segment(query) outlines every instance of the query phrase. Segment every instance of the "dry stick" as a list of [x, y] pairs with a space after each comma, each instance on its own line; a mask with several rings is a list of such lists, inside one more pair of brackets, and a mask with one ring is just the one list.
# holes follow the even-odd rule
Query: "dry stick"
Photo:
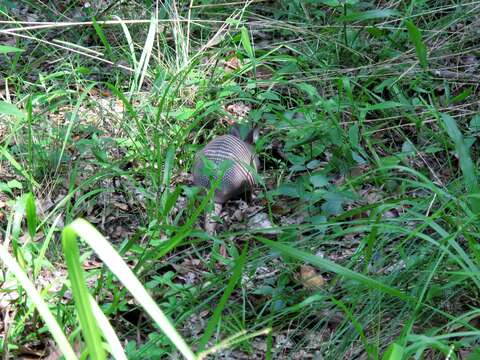
[[[175, 41], [175, 46], [177, 54], [175, 58], [176, 64], [176, 69], [179, 70], [180, 68], [180, 63], [178, 54], [181, 53], [182, 60], [181, 64], [187, 64], [187, 57], [185, 53], [184, 49], [181, 48], [184, 39], [183, 34], [183, 30], [180, 24], [180, 17], [178, 13], [177, 5], [175, 0], [172, 0], [171, 5], [171, 10], [174, 18], [172, 25], [172, 31]], [[189, 22], [187, 19], [187, 25]]]
[[[0, 24], [30, 24], [31, 26], [0, 30], [9, 32], [14, 31], [24, 31], [34, 29], [50, 28], [74, 26], [85, 25], [92, 25], [94, 22], [46, 22], [24, 21], [0, 20]], [[309, 29], [329, 29], [343, 29], [343, 25], [307, 25], [292, 21], [286, 22], [276, 21], [259, 16], [260, 20], [256, 21], [250, 21], [249, 24], [253, 25], [258, 23], [265, 29], [282, 27], [284, 28], [288, 26], [291, 28], [295, 26], [300, 27], [302, 32]], [[392, 22], [398, 22], [402, 18], [397, 18], [390, 21], [386, 21], [382, 23], [376, 24], [376, 28], [387, 30], [406, 30], [406, 27], [392, 26], [385, 26], [383, 25]], [[199, 19], [193, 20], [183, 19], [179, 19], [180, 22], [205, 23], [222, 23], [225, 21], [219, 20], [211, 20]], [[455, 34], [458, 32], [452, 31], [422, 29], [425, 32], [448, 34]], [[124, 23], [129, 24], [144, 24], [149, 23], [149, 20], [123, 20]], [[120, 21], [115, 20], [97, 21], [97, 23], [101, 25], [115, 25], [120, 23]], [[349, 28], [362, 29], [366, 27], [363, 25], [349, 25]], [[176, 20], [164, 19], [159, 19], [159, 22], [173, 22]], [[210, 5], [194, 5], [192, 8], [208, 7]], [[213, 6], [217, 6], [217, 4], [210, 4]], [[478, 4], [476, 2], [469, 4]], [[250, 2], [258, 2], [253, 0]], [[318, 36], [318, 33], [314, 34]]]
[[13, 32], [8, 32], [7, 34], [36, 41], [50, 45], [59, 48], [66, 50], [97, 60], [128, 71], [133, 72], [135, 70], [131, 68], [123, 65], [117, 64], [113, 62], [100, 57], [96, 56], [83, 52], [79, 51], [75, 49], [64, 46], [51, 42], [31, 36], [20, 34]]
[[437, 195], [437, 193], [434, 193], [434, 195], [431, 202], [430, 203], [426, 213], [425, 215], [427, 218], [430, 214], [431, 209], [436, 199]]
[[191, 12], [193, 4], [193, 0], [190, 0], [188, 12], [187, 19], [188, 19], [187, 26], [187, 30], [186, 34], [187, 42], [186, 46], [187, 50], [187, 53], [189, 53], [190, 47], [190, 27], [191, 21], [190, 23], [191, 17]]
[[[275, 29], [277, 23], [282, 25], [289, 24], [293, 26], [303, 26], [302, 30], [309, 29], [343, 29], [343, 25], [322, 25], [308, 24], [308, 27], [304, 24], [292, 21], [282, 23], [277, 21], [273, 21], [266, 18], [263, 20], [259, 20], [249, 21], [248, 23], [252, 25], [258, 23], [265, 29]], [[25, 21], [0, 20], [0, 24], [22, 24], [45, 27], [57, 27], [54, 25], [61, 24], [60, 22], [47, 22]], [[383, 30], [406, 30], [406, 27], [394, 26], [388, 26], [376, 25], [376, 28]], [[457, 31], [444, 31], [429, 29], [422, 29], [423, 32], [450, 34], [457, 34]], [[93, 22], [65, 22], [60, 26], [79, 25], [91, 25]], [[206, 22], [221, 23], [224, 21], [216, 20], [210, 20], [198, 19], [189, 21], [202, 23]], [[123, 22], [135, 24], [148, 23], [148, 20], [126, 20]], [[30, 27], [20, 27], [22, 28], [4, 29], [9, 31], [30, 30]], [[364, 29], [365, 25], [350, 25], [349, 28], [358, 29]], [[114, 24], [115, 21], [110, 21], [96, 22], [100, 24], [109, 23]], [[191, 8], [208, 7], [208, 5], [195, 5]], [[158, 22], [170, 22], [173, 20], [162, 19]]]
[[[214, 4], [196, 5], [191, 8], [198, 8], [217, 7], [221, 7], [237, 5], [244, 5], [245, 3], [245, 1], [237, 1], [239, 2], [234, 2]], [[272, 0], [251, 0], [248, 2], [253, 3], [259, 3], [271, 1]]]
[[[6, 29], [0, 30], [0, 33], [7, 34], [19, 31], [25, 31], [39, 29], [58, 28], [63, 27], [76, 26], [93, 25], [93, 22], [87, 21], [89, 22], [61, 22], [55, 23], [49, 22], [41, 23], [41, 25], [37, 25], [22, 27]], [[121, 21], [117, 20], [109, 20], [107, 21], [98, 21], [97, 23], [100, 25], [118, 25], [122, 23], [129, 24], [148, 24], [151, 22], [148, 20], [125, 20]], [[222, 23], [225, 21], [217, 20], [209, 20], [198, 19], [189, 21], [193, 23]], [[168, 19], [159, 19], [158, 22], [160, 23], [181, 22], [188, 22], [189, 20], [185, 19], [172, 20]], [[0, 23], [20, 23], [18, 22], [12, 22], [0, 21]]]
[[71, 48], [77, 48], [83, 50], [83, 51], [92, 53], [94, 55], [99, 56], [103, 56], [105, 55], [101, 52], [91, 49], [85, 47], [80, 45], [69, 42], [64, 41], [56, 39], [53, 39], [53, 42], [63, 45], [69, 46]]

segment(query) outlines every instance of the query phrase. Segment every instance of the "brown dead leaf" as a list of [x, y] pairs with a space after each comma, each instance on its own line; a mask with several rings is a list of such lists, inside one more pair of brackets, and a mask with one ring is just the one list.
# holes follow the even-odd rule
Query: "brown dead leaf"
[[[0, 124], [0, 137], [1, 139], [5, 138], [5, 136], [7, 132], [7, 126], [3, 124]], [[0, 91], [0, 95], [2, 95], [1, 93]]]
[[284, 215], [289, 213], [292, 211], [290, 206], [282, 202], [277, 202], [273, 204], [272, 203], [271, 208], [272, 212], [276, 215]]
[[240, 119], [244, 118], [248, 115], [251, 110], [251, 106], [242, 102], [237, 102], [231, 104], [226, 107], [226, 111], [233, 115], [234, 116]]
[[83, 267], [85, 270], [96, 269], [102, 267], [103, 263], [91, 260], [89, 260], [84, 263]]
[[[8, 199], [6, 195], [2, 193], [0, 193], [0, 210], [3, 209], [4, 209], [7, 211], [9, 210], [7, 204]], [[0, 212], [0, 221], [2, 221], [3, 220], [5, 216], [5, 212], [1, 211]]]
[[194, 271], [202, 270], [202, 264], [200, 260], [198, 259], [191, 259], [187, 258], [180, 264], [172, 264], [172, 265], [176, 272], [182, 275], [184, 275]]
[[272, 77], [273, 73], [271, 69], [265, 66], [261, 66], [263, 65], [256, 67], [256, 78], [260, 80], [270, 80]]
[[4, 193], [0, 193], [0, 208], [5, 208], [7, 205], [8, 198]]
[[4, 282], [2, 285], [2, 290], [0, 293], [0, 308], [2, 309], [6, 309], [9, 305], [13, 303], [19, 299], [19, 294], [17, 290], [17, 286], [15, 282], [13, 281], [7, 281], [9, 282]]
[[224, 258], [227, 258], [228, 257], [228, 253], [226, 248], [224, 244], [221, 244], [219, 250], [220, 255]]
[[49, 343], [47, 346], [48, 355], [42, 359], [45, 360], [58, 360], [62, 358], [63, 356], [62, 352], [60, 350], [57, 346], [53, 341], [49, 341]]
[[225, 62], [224, 70], [227, 72], [229, 72], [240, 69], [242, 66], [241, 62], [237, 57], [233, 57], [226, 61]]
[[[19, 242], [23, 244], [28, 240], [30, 240], [31, 239], [29, 234], [27, 233], [19, 237]], [[35, 242], [37, 242], [43, 239], [44, 238], [44, 234], [40, 233], [37, 233], [32, 240]]]
[[113, 202], [113, 206], [123, 211], [128, 211], [129, 207], [128, 204], [115, 201]]
[[316, 270], [316, 269], [308, 265], [302, 265], [300, 269], [300, 279], [302, 282], [304, 287], [308, 290], [317, 290], [321, 288], [325, 285], [325, 280]]
[[18, 351], [18, 359], [21, 360], [32, 360], [43, 359], [45, 355], [45, 351], [43, 350], [37, 350], [29, 349], [26, 345], [25, 347], [21, 347]]

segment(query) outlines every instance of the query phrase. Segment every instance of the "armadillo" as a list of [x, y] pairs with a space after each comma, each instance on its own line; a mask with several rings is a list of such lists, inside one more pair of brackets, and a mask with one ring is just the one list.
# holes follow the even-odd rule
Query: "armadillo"
[[250, 130], [244, 140], [241, 139], [239, 127], [235, 124], [232, 128], [229, 134], [216, 137], [205, 146], [196, 156], [193, 171], [194, 185], [209, 189], [211, 185], [209, 177], [205, 168], [204, 158], [208, 159], [217, 166], [218, 171], [223, 170], [221, 165], [225, 165], [225, 171], [220, 184], [216, 190], [214, 199], [216, 204], [223, 204], [230, 199], [240, 195], [250, 193], [256, 183], [254, 172], [259, 168], [259, 160], [254, 151], [252, 144], [255, 142], [258, 132], [256, 128]]

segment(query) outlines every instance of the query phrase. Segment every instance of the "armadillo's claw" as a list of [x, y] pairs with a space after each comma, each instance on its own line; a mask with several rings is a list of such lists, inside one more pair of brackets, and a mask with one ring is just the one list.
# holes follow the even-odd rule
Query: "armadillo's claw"
[[222, 208], [222, 204], [218, 203], [214, 203], [214, 210], [211, 212], [206, 214], [205, 219], [205, 231], [210, 235], [215, 235], [216, 233], [216, 227], [218, 223], [215, 218], [219, 217], [221, 213]]

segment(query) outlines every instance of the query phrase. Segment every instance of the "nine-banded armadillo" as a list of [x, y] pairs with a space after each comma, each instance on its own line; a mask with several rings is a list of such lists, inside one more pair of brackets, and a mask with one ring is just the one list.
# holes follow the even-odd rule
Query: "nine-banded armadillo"
[[[255, 142], [258, 132], [256, 128], [250, 130], [243, 140], [240, 134], [240, 128], [235, 124], [228, 135], [218, 136], [207, 144], [204, 149], [197, 153], [193, 169], [194, 185], [209, 189], [211, 185], [206, 166], [204, 162], [204, 157], [216, 165], [216, 172], [225, 171], [220, 184], [216, 190], [214, 199], [216, 204], [222, 204], [230, 199], [250, 192], [256, 184], [254, 172], [259, 168], [259, 160], [254, 151], [252, 144]], [[215, 170], [212, 175], [215, 179]]]

